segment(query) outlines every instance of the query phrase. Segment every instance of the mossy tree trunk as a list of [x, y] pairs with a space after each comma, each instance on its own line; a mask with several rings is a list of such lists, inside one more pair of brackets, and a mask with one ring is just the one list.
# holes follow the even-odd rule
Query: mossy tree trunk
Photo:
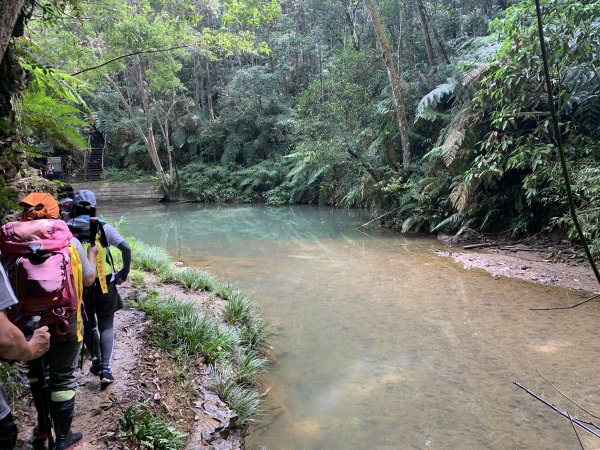
[[406, 169], [410, 165], [411, 159], [411, 146], [409, 138], [409, 128], [403, 96], [401, 89], [400, 80], [394, 64], [391, 50], [378, 12], [372, 0], [365, 0], [365, 4], [369, 15], [373, 23], [377, 41], [382, 52], [382, 58], [386, 66], [390, 83], [394, 102], [401, 140], [403, 159], [403, 165]]

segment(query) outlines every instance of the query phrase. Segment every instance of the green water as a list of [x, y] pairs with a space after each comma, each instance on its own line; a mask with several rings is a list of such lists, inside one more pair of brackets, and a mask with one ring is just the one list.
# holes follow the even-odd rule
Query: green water
[[[158, 204], [141, 207], [102, 207], [109, 219], [128, 217], [124, 232], [151, 244], [163, 246], [187, 264], [206, 268], [221, 279], [231, 279], [262, 307], [263, 317], [280, 327], [282, 334], [274, 343], [274, 366], [262, 381], [272, 410], [263, 424], [253, 427], [247, 441], [249, 449], [580, 449], [570, 422], [511, 384], [517, 379], [549, 401], [577, 416], [586, 417], [579, 408], [565, 399], [539, 375], [538, 371], [569, 397], [588, 409], [600, 414], [600, 374], [595, 365], [600, 355], [595, 337], [600, 321], [600, 306], [592, 302], [573, 310], [544, 312], [530, 311], [530, 307], [569, 305], [582, 300], [578, 293], [503, 279], [495, 279], [482, 272], [465, 272], [459, 265], [434, 253], [443, 247], [433, 238], [403, 236], [370, 228], [357, 231], [354, 227], [369, 220], [362, 212], [305, 207], [221, 207]], [[579, 430], [585, 448], [600, 448], [600, 441]]]

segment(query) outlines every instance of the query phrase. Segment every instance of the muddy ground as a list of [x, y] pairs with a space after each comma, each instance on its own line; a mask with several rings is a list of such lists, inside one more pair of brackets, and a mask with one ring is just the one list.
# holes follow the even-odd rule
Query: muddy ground
[[469, 236], [461, 239], [457, 239], [451, 236], [441, 235], [437, 238], [447, 245], [448, 250], [438, 253], [450, 257], [462, 265], [466, 270], [477, 269], [484, 270], [494, 277], [511, 277], [539, 284], [574, 289], [591, 293], [600, 293], [600, 285], [582, 249], [572, 243], [550, 236], [536, 236], [521, 240], [514, 240], [498, 237]]
[[[196, 379], [186, 384], [178, 377], [176, 363], [160, 350], [146, 348], [141, 336], [147, 324], [144, 313], [126, 308], [116, 314], [115, 328], [117, 339], [113, 371], [116, 381], [106, 389], [101, 391], [98, 377], [89, 374], [89, 359], [77, 373], [79, 386], [76, 402], [76, 416], [73, 429], [84, 433], [84, 442], [78, 448], [83, 450], [131, 448], [119, 438], [118, 419], [126, 408], [132, 405], [145, 404], [158, 416], [174, 423], [181, 430], [189, 434], [191, 443], [188, 448], [208, 448], [206, 427], [218, 429], [221, 425], [218, 419], [206, 413], [224, 406], [206, 391], [208, 368], [199, 362]], [[458, 239], [442, 235], [438, 238], [447, 245], [447, 250], [439, 253], [455, 260], [466, 269], [484, 270], [496, 277], [512, 277], [535, 283], [580, 290], [591, 293], [600, 293], [600, 286], [580, 249], [560, 240], [538, 237], [530, 240], [516, 241], [478, 236]], [[161, 298], [171, 295], [189, 298], [208, 307], [218, 316], [220, 308], [220, 300], [205, 293], [190, 293], [171, 285], [159, 285], [149, 276], [146, 283], [155, 289]], [[17, 402], [15, 414], [21, 430], [18, 449], [31, 449], [29, 442], [35, 419], [35, 414], [27, 393]], [[226, 440], [214, 439], [210, 448], [235, 449], [243, 446], [240, 435], [232, 435]], [[119, 288], [124, 298], [140, 294], [127, 283]], [[474, 245], [479, 248], [467, 248]]]

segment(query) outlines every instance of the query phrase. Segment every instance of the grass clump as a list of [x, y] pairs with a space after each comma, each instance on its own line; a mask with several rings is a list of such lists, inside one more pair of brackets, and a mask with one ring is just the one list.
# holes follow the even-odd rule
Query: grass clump
[[244, 325], [249, 324], [257, 317], [258, 312], [254, 303], [247, 299], [241, 291], [236, 290], [231, 292], [228, 301], [224, 306], [223, 311], [224, 317], [227, 322], [232, 325], [240, 324]]
[[238, 383], [236, 379], [217, 371], [213, 373], [213, 383], [210, 388], [217, 394], [228, 404], [232, 411], [236, 413], [238, 417], [237, 423], [240, 425], [245, 425], [257, 421], [256, 417], [264, 413], [262, 402], [263, 395], [253, 387]]
[[186, 268], [177, 272], [174, 277], [176, 282], [177, 282], [186, 288], [195, 291], [202, 290], [213, 291], [218, 284], [215, 278], [208, 272], [206, 270], [194, 268]]
[[13, 401], [21, 396], [26, 390], [20, 381], [18, 371], [13, 369], [9, 363], [4, 361], [0, 361], [0, 382], [5, 390], [9, 400]]
[[271, 349], [269, 342], [273, 338], [279, 334], [270, 323], [259, 318], [255, 318], [251, 323], [241, 329], [240, 338], [241, 345], [245, 346], [254, 351], [260, 354], [267, 354]]
[[269, 360], [260, 356], [254, 351], [246, 349], [238, 349], [235, 356], [236, 368], [235, 375], [239, 384], [245, 384], [252, 385], [255, 381], [257, 375], [265, 371], [269, 364]]
[[132, 267], [135, 269], [141, 269], [158, 275], [160, 280], [165, 282], [173, 280], [175, 269], [167, 252], [163, 249], [145, 244], [138, 240], [134, 240], [131, 244], [132, 250]]
[[119, 419], [119, 428], [124, 439], [135, 448], [147, 448], [157, 450], [178, 450], [184, 448], [185, 444], [182, 439], [187, 435], [180, 432], [175, 428], [164, 423], [154, 418], [148, 410], [132, 406], [126, 409], [123, 414]]

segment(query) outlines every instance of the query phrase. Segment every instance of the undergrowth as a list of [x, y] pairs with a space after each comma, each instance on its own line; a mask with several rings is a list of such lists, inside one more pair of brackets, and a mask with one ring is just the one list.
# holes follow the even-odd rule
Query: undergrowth
[[263, 396], [257, 389], [257, 376], [266, 369], [268, 362], [266, 356], [270, 348], [267, 341], [276, 334], [269, 323], [261, 319], [258, 307], [230, 283], [220, 283], [206, 270], [191, 268], [177, 269], [165, 251], [138, 241], [132, 241], [132, 267], [156, 274], [161, 282], [175, 284], [192, 291], [204, 290], [212, 292], [226, 301], [223, 310], [223, 320], [217, 318], [209, 310], [194, 302], [173, 297], [161, 298], [157, 292], [144, 288], [143, 275], [136, 270], [132, 272], [132, 285], [138, 289], [134, 307], [146, 313], [151, 320], [146, 332], [146, 338], [152, 344], [164, 350], [177, 359], [179, 363], [193, 370], [201, 358], [211, 367], [213, 381], [212, 388], [238, 417], [237, 424], [242, 425], [252, 422], [263, 412], [262, 405]]
[[185, 444], [183, 439], [186, 435], [173, 427], [166, 424], [154, 418], [147, 408], [130, 406], [122, 415], [119, 419], [119, 428], [122, 436], [125, 441], [134, 448], [147, 448], [157, 450], [178, 450], [183, 448]]

